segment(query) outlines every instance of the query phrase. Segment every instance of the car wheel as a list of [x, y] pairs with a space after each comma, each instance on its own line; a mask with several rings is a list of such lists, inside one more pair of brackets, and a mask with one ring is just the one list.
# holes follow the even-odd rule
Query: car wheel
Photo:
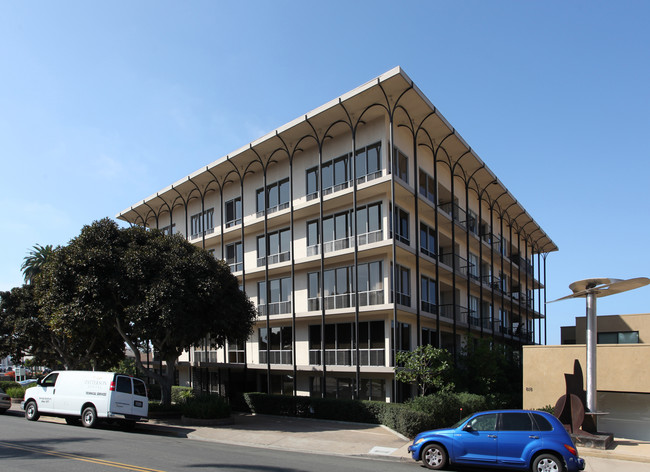
[[444, 448], [440, 445], [435, 443], [426, 446], [422, 452], [422, 461], [425, 466], [430, 469], [438, 470], [442, 468], [446, 465], [447, 461], [447, 454]]
[[532, 467], [532, 472], [563, 472], [564, 468], [562, 463], [555, 455], [551, 454], [542, 454], [535, 458]]
[[88, 407], [83, 410], [81, 418], [82, 424], [84, 427], [91, 428], [95, 427], [97, 423], [97, 418], [96, 411], [94, 407]]
[[30, 421], [36, 421], [39, 419], [40, 415], [35, 401], [34, 402], [33, 400], [28, 402], [25, 406], [25, 418]]

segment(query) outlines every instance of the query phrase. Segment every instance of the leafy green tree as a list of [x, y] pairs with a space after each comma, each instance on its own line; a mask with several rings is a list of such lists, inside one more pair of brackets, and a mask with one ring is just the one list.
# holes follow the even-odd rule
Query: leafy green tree
[[418, 346], [414, 351], [401, 351], [396, 354], [396, 362], [395, 375], [397, 380], [404, 383], [416, 383], [419, 392], [422, 396], [435, 391], [442, 391], [453, 390], [454, 386], [449, 380], [452, 366], [452, 358], [450, 353], [445, 349], [436, 348], [430, 345]]
[[36, 276], [41, 272], [44, 265], [54, 252], [53, 246], [49, 245], [43, 246], [36, 244], [25, 258], [21, 267], [24, 277], [26, 283], [32, 283]]
[[176, 361], [183, 351], [207, 338], [213, 347], [223, 346], [226, 340], [246, 340], [251, 333], [256, 311], [225, 263], [214, 259], [208, 252], [192, 245], [179, 235], [165, 236], [159, 231], [133, 227], [122, 230], [108, 218], [84, 227], [81, 232], [61, 253], [62, 258], [47, 265], [42, 279], [49, 282], [40, 293], [41, 302], [57, 319], [62, 326], [70, 322], [92, 325], [103, 331], [106, 324], [111, 325], [133, 352], [138, 352], [137, 346], [149, 340], [157, 354], [167, 363], [167, 371], [163, 375], [143, 365], [139, 357], [135, 359], [138, 369], [161, 384], [163, 404], [170, 404]]
[[459, 357], [457, 368], [455, 374], [456, 382], [460, 389], [476, 394], [489, 396], [496, 402], [495, 406], [516, 408], [520, 406], [523, 381], [523, 374], [519, 352], [511, 347], [485, 339], [477, 339], [465, 346]]

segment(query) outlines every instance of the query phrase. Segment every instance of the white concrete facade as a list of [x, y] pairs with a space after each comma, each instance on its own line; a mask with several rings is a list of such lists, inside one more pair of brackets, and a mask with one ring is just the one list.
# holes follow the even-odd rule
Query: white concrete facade
[[[470, 337], [486, 337], [517, 346], [545, 342], [543, 274], [546, 254], [558, 248], [400, 69], [396, 68], [173, 184], [117, 215], [119, 219], [180, 234], [227, 262], [260, 313], [252, 338], [241, 349], [231, 346], [217, 350], [199, 346], [184, 356], [180, 382], [200, 383], [210, 389], [236, 389], [235, 382], [246, 383], [243, 388], [301, 395], [319, 395], [397, 400], [409, 395], [408, 388], [395, 387], [393, 371], [394, 351], [429, 343], [457, 352]], [[264, 344], [266, 328], [271, 328], [271, 343]]]

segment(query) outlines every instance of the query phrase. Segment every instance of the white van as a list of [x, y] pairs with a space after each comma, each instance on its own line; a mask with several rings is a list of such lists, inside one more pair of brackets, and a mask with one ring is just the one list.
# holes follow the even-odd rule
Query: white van
[[125, 375], [108, 372], [84, 371], [54, 371], [37, 382], [37, 386], [27, 389], [22, 404], [27, 420], [36, 421], [40, 415], [65, 417], [67, 424], [76, 424], [80, 418], [84, 427], [94, 427], [100, 419], [118, 420], [126, 426], [134, 426], [136, 421], [146, 421], [148, 416], [148, 400], [146, 386], [142, 380]]

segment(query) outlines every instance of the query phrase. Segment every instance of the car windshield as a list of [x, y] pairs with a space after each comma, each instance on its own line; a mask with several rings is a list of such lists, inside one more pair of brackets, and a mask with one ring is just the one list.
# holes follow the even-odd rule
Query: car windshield
[[468, 415], [452, 426], [451, 429], [455, 429], [459, 427], [462, 424], [469, 419], [472, 415]]

